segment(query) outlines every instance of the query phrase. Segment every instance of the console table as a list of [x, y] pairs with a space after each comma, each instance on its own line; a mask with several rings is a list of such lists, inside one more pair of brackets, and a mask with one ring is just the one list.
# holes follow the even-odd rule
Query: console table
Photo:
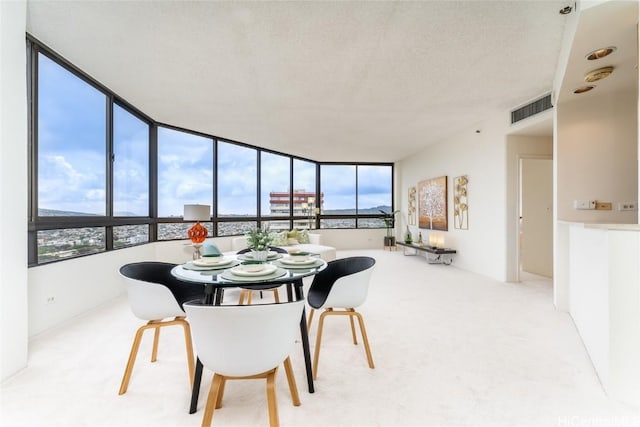
[[[448, 248], [437, 248], [429, 246], [425, 246], [414, 244], [410, 244], [401, 242], [397, 242], [398, 245], [403, 247], [403, 254], [406, 256], [410, 255], [413, 256], [417, 255], [419, 251], [425, 252], [428, 263], [450, 265], [453, 260], [453, 254], [457, 254], [456, 250]], [[413, 253], [407, 253], [407, 249], [414, 249]]]

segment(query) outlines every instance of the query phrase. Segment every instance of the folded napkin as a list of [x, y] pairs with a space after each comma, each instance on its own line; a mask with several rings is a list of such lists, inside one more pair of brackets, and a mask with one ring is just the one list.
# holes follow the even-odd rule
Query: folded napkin
[[202, 256], [207, 257], [213, 257], [220, 256], [223, 254], [222, 253], [215, 244], [211, 243], [206, 243], [208, 244], [203, 245], [202, 252]]

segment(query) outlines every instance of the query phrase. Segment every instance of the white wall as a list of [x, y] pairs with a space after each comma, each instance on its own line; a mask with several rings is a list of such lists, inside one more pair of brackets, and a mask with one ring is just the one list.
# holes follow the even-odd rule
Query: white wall
[[0, 345], [2, 351], [0, 376], [2, 381], [25, 366], [27, 361], [27, 238], [27, 223], [26, 219], [28, 190], [27, 167], [27, 110], [25, 37], [26, 15], [26, 3], [22, 1], [0, 1], [0, 286], [1, 340]]
[[[410, 186], [417, 186], [419, 181], [444, 175], [448, 176], [448, 208], [449, 230], [445, 233], [445, 245], [459, 251], [454, 258], [455, 266], [503, 281], [506, 279], [506, 232], [505, 228], [506, 206], [506, 134], [508, 130], [509, 113], [505, 111], [479, 124], [475, 127], [466, 129], [436, 145], [427, 146], [424, 150], [397, 163], [398, 175], [396, 182], [397, 206], [400, 210], [397, 232], [404, 232], [407, 222], [407, 191]], [[455, 229], [453, 223], [453, 204], [451, 187], [453, 178], [460, 175], [467, 175], [469, 180], [468, 188], [469, 226], [468, 230]], [[415, 237], [421, 230], [424, 240], [428, 239], [429, 231], [417, 229], [417, 225], [409, 227]]]
[[571, 250], [569, 256], [570, 282], [569, 299], [570, 313], [602, 383], [607, 386], [609, 378], [609, 366], [608, 362], [609, 346], [609, 296], [607, 256], [608, 252], [608, 234], [606, 230], [583, 229], [581, 225], [574, 225], [570, 227], [569, 236]]
[[[363, 249], [370, 249], [383, 248], [383, 240], [385, 233], [385, 229], [363, 229], [359, 230], [345, 229], [325, 229], [313, 231], [322, 234], [322, 244], [335, 247], [342, 250]], [[400, 202], [396, 198], [396, 204]]]
[[602, 384], [609, 395], [619, 400], [636, 406], [640, 405], [640, 362], [640, 297], [640, 225], [598, 225], [592, 226], [575, 223], [568, 224], [570, 252], [569, 268], [570, 296], [570, 313]]
[[609, 361], [609, 384], [613, 395], [618, 399], [640, 406], [640, 350], [640, 280], [640, 231], [632, 232], [624, 230], [609, 230], [609, 282], [610, 288], [609, 295], [610, 309], [609, 320], [611, 328], [609, 346], [610, 350]]
[[124, 291], [123, 283], [118, 274], [119, 267], [127, 262], [154, 260], [154, 249], [152, 245], [144, 245], [54, 263], [30, 268], [28, 273], [29, 289], [29, 337], [33, 336], [72, 319], [121, 295]]
[[[591, 223], [638, 223], [637, 211], [622, 212], [615, 209], [619, 202], [638, 202], [638, 134], [637, 113], [638, 93], [629, 90], [581, 99], [577, 98], [569, 102], [561, 102], [557, 107], [558, 128], [557, 133], [557, 215], [560, 220]], [[573, 208], [573, 200], [596, 200], [614, 203], [614, 210], [608, 211], [577, 210]]]
[[[28, 306], [29, 320], [29, 338], [56, 326], [62, 324], [123, 294], [125, 289], [117, 270], [126, 263], [142, 261], [159, 261], [179, 263], [192, 259], [192, 247], [184, 240], [152, 243], [53, 263], [30, 268], [28, 272], [29, 294]], [[211, 239], [224, 251], [230, 250], [230, 238]]]

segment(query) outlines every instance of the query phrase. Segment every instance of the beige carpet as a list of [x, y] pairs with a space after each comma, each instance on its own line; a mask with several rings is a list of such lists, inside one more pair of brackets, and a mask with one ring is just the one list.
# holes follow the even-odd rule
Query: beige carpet
[[[569, 315], [553, 309], [551, 282], [530, 276], [521, 284], [502, 283], [458, 269], [454, 266], [428, 265], [423, 258], [402, 256], [402, 252], [364, 251], [340, 251], [339, 257], [362, 254], [376, 257], [377, 262], [367, 303], [361, 307], [368, 330], [376, 368], [368, 369], [363, 347], [351, 344], [347, 318], [328, 318], [315, 394], [307, 393], [301, 350], [292, 356], [303, 406], [292, 407], [282, 369], [278, 378], [278, 397], [281, 426], [609, 426], [640, 425], [640, 411], [610, 400], [603, 391]], [[1, 385], [1, 426], [31, 425], [90, 426], [199, 426], [212, 373], [205, 371], [198, 413], [188, 415], [190, 393], [180, 328], [163, 331], [157, 363], [149, 363], [151, 333], [144, 338], [127, 394], [119, 397], [117, 393], [134, 333], [140, 322], [131, 313], [123, 297], [67, 325], [31, 341], [29, 367]], [[223, 407], [215, 413], [214, 426], [254, 426], [269, 425], [263, 381], [233, 381], [227, 385]], [[235, 301], [237, 292], [226, 292], [227, 301]]]

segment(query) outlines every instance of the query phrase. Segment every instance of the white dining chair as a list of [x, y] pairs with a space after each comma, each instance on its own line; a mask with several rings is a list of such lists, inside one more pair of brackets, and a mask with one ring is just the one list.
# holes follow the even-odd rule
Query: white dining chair
[[118, 271], [125, 281], [130, 306], [134, 316], [148, 322], [137, 329], [119, 391], [120, 395], [126, 393], [131, 376], [142, 337], [144, 332], [149, 329], [154, 329], [154, 337], [151, 358], [151, 362], [155, 362], [157, 358], [159, 340], [161, 328], [176, 325], [181, 325], [184, 331], [189, 380], [192, 386], [194, 373], [194, 361], [190, 328], [186, 315], [182, 308], [182, 304], [186, 301], [204, 297], [203, 287], [199, 285], [184, 283], [173, 277], [170, 273], [175, 264], [159, 262], [140, 262], [123, 265]]
[[320, 314], [313, 361], [313, 378], [317, 378], [321, 342], [325, 317], [339, 315], [349, 317], [354, 346], [358, 344], [354, 324], [354, 316], [358, 319], [360, 329], [369, 367], [373, 369], [374, 364], [363, 318], [355, 309], [364, 303], [368, 294], [368, 289], [375, 262], [375, 258], [359, 256], [344, 258], [328, 262], [326, 269], [315, 275], [307, 296], [307, 300], [311, 308], [308, 321], [308, 330], [310, 331], [315, 310], [321, 309], [325, 310]]
[[283, 361], [294, 407], [301, 405], [289, 355], [293, 350], [305, 300], [300, 301], [275, 304], [247, 305], [205, 305], [198, 301], [186, 303], [184, 307], [191, 324], [196, 352], [203, 365], [215, 373], [212, 381], [205, 408], [202, 425], [207, 427], [211, 424], [215, 409], [221, 408], [226, 380], [237, 379], [267, 379], [267, 396], [270, 426], [274, 427], [279, 425], [279, 421], [275, 388], [275, 380], [278, 367]]

